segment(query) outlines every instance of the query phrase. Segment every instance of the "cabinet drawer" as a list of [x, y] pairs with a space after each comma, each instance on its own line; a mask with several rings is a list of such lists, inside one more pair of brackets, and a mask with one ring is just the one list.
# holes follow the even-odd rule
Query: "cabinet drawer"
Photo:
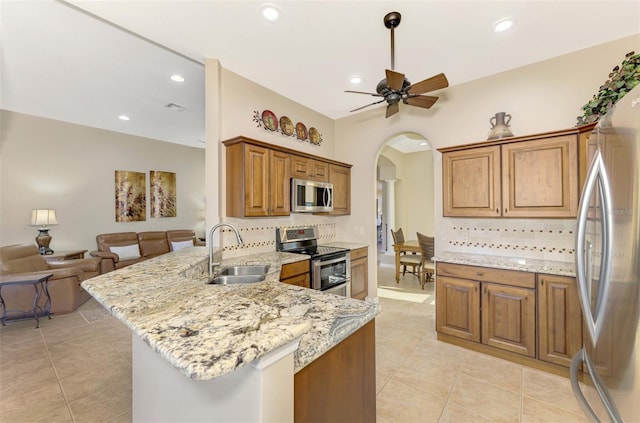
[[535, 273], [491, 268], [475, 266], [470, 266], [439, 262], [437, 265], [437, 276], [445, 276], [482, 281], [533, 289], [535, 288]]
[[365, 247], [353, 250], [350, 251], [350, 258], [352, 261], [360, 258], [367, 257], [368, 255], [368, 248], [366, 247]]
[[281, 280], [281, 282], [306, 288], [310, 288], [310, 275], [307, 271], [307, 273], [302, 274]]
[[293, 263], [283, 264], [281, 268], [280, 281], [283, 281], [284, 279], [299, 275], [306, 273], [308, 274], [310, 270], [309, 264], [309, 260], [305, 260], [296, 262]]

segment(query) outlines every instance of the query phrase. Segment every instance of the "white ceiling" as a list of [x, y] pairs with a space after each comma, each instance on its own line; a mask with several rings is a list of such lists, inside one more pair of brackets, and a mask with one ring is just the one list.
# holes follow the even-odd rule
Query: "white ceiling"
[[[390, 64], [390, 34], [381, 21], [386, 13], [394, 10], [402, 13], [402, 22], [395, 32], [395, 68], [413, 83], [443, 71], [452, 86], [640, 32], [640, 3], [636, 1], [392, 1], [269, 1], [280, 9], [281, 19], [273, 24], [260, 18], [261, 1], [121, 0], [117, 1], [69, 0], [74, 6], [54, 0], [24, 1], [0, 0], [2, 48], [0, 108], [200, 147], [204, 138], [204, 58], [218, 58], [222, 66], [335, 120], [348, 115], [350, 110], [374, 101], [373, 97], [342, 92], [347, 89], [372, 92]], [[516, 19], [516, 26], [508, 33], [496, 34], [491, 31], [492, 23], [508, 15]], [[181, 112], [166, 110], [165, 105], [172, 102], [187, 107]], [[177, 72], [187, 79], [182, 85], [167, 78]], [[356, 74], [363, 78], [361, 85], [351, 86], [348, 79]], [[117, 116], [123, 112], [131, 116], [130, 122], [118, 121]], [[104, 22], [109, 21], [131, 32], [124, 31]], [[439, 102], [434, 107], [446, 107], [446, 102]], [[384, 120], [384, 105], [378, 106]], [[132, 33], [159, 44], [151, 44]]]

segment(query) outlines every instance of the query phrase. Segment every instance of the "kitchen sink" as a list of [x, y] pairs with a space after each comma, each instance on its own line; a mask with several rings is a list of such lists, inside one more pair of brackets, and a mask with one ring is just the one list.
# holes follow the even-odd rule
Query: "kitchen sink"
[[240, 284], [244, 284], [255, 283], [260, 282], [265, 280], [266, 276], [265, 274], [244, 274], [242, 275], [220, 275], [208, 281], [207, 284], [219, 284], [223, 285]]
[[271, 265], [268, 264], [264, 265], [241, 265], [224, 267], [219, 274], [222, 275], [265, 275], [268, 271]]

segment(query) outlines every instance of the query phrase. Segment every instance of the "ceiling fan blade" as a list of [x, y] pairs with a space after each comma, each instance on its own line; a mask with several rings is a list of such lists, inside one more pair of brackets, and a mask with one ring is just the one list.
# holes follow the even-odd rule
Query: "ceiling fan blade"
[[349, 112], [352, 112], [357, 111], [363, 109], [372, 105], [378, 104], [386, 100], [382, 99], [382, 100], [374, 102], [358, 108], [354, 109]]
[[373, 96], [382, 97], [383, 95], [377, 93], [363, 92], [361, 91], [345, 90], [346, 93], [353, 93], [364, 94]]
[[386, 69], [386, 78], [388, 87], [392, 90], [396, 90], [397, 91], [402, 89], [405, 79], [405, 75], [401, 73], [396, 72], [392, 70]]
[[444, 88], [449, 86], [448, 81], [444, 73], [441, 73], [432, 77], [411, 85], [407, 90], [408, 93], [413, 94], [420, 94]]
[[432, 96], [416, 96], [414, 97], [410, 97], [402, 101], [406, 104], [423, 108], [430, 108], [438, 99], [438, 97]]
[[399, 103], [389, 104], [386, 110], [386, 113], [385, 118], [387, 118], [395, 114], [399, 111]]

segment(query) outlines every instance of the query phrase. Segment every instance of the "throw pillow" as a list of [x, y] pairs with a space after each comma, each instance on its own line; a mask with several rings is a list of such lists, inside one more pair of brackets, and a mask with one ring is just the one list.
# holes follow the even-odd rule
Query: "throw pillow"
[[118, 255], [120, 260], [127, 260], [136, 259], [142, 257], [140, 256], [139, 247], [137, 243], [132, 245], [124, 246], [109, 246], [110, 252], [114, 253]]
[[177, 251], [185, 248], [194, 246], [194, 244], [193, 240], [187, 240], [189, 241], [171, 242], [172, 247], [172, 251]]

